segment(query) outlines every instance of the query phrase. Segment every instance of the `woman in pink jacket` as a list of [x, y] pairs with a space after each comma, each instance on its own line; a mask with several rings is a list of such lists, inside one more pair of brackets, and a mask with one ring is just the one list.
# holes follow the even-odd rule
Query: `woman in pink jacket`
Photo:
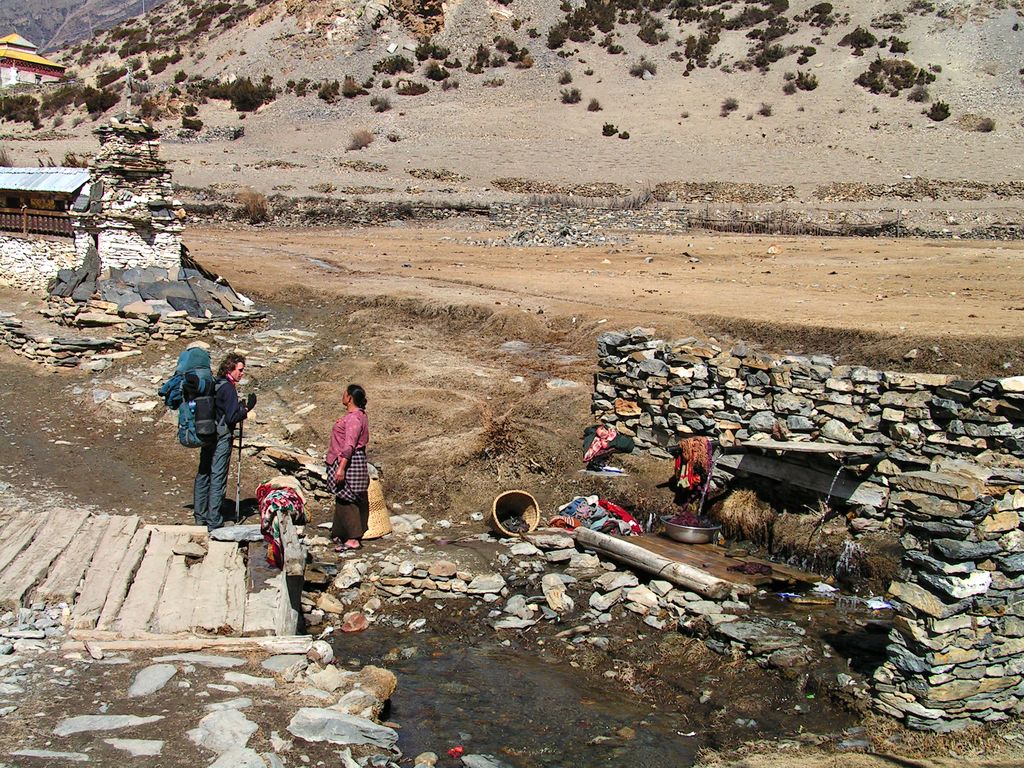
[[365, 411], [367, 400], [365, 392], [358, 384], [350, 384], [343, 395], [342, 404], [346, 409], [345, 413], [334, 425], [327, 457], [327, 483], [335, 498], [335, 508], [331, 535], [340, 549], [358, 549], [361, 545], [360, 541], [368, 528], [369, 510], [367, 491], [369, 484], [368, 466], [365, 450], [369, 440], [368, 420]]

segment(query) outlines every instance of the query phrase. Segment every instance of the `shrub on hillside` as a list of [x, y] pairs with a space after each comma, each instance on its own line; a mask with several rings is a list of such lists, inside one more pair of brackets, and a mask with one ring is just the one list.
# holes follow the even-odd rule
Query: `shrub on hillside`
[[868, 30], [859, 26], [840, 39], [838, 46], [849, 47], [854, 49], [854, 55], [861, 55], [864, 49], [874, 47], [878, 41], [876, 37]]
[[758, 110], [758, 114], [764, 117], [770, 117], [773, 113], [773, 109], [771, 105], [763, 102]]
[[571, 89], [563, 89], [561, 92], [561, 102], [565, 104], [575, 104], [581, 102], [581, 91], [577, 88], [573, 88]]
[[811, 91], [817, 88], [818, 84], [817, 78], [814, 74], [802, 71], [798, 71], [797, 76], [794, 82], [798, 89], [806, 91]]
[[346, 75], [344, 78], [340, 88], [341, 94], [344, 98], [350, 99], [367, 94], [367, 90], [360, 85], [352, 76]]
[[403, 96], [417, 96], [428, 92], [430, 88], [426, 85], [415, 81], [403, 80], [395, 87], [396, 93]]
[[432, 60], [426, 67], [424, 74], [428, 79], [435, 81], [442, 81], [448, 78], [450, 74], [449, 71], [442, 66], [436, 61]]
[[33, 96], [25, 94], [0, 97], [0, 120], [12, 122], [27, 122], [37, 129], [41, 126], [39, 115], [39, 104]]
[[605, 123], [602, 127], [602, 136], [609, 137], [617, 135], [618, 131], [617, 127], [613, 124], [609, 123]]
[[591, 112], [597, 112], [602, 110], [600, 103], [597, 98], [591, 98], [586, 109]]
[[193, 118], [183, 115], [181, 121], [183, 129], [192, 130], [197, 132], [202, 129], [204, 124], [202, 120]]
[[[425, 39], [418, 44], [415, 51], [415, 55], [418, 60], [422, 62], [431, 59], [442, 61], [446, 59], [450, 54], [450, 50], [446, 47], [435, 44], [429, 39]], [[395, 74], [394, 72], [389, 74]]]
[[374, 141], [374, 137], [373, 133], [365, 129], [360, 129], [353, 132], [346, 148], [353, 151], [363, 149], [368, 146]]
[[657, 65], [654, 63], [649, 61], [642, 56], [639, 61], [630, 66], [629, 71], [630, 75], [639, 78], [643, 78], [645, 73], [648, 72], [652, 75], [655, 75], [657, 71]]
[[391, 109], [391, 101], [385, 96], [378, 95], [371, 98], [370, 103], [375, 112], [382, 113]]
[[950, 107], [945, 101], [938, 101], [933, 103], [931, 107], [924, 113], [932, 120], [938, 122], [943, 121], [949, 117], [950, 113]]
[[259, 83], [254, 83], [247, 77], [237, 79], [230, 83], [216, 83], [208, 85], [204, 94], [210, 98], [230, 101], [232, 108], [239, 112], [251, 112], [257, 110], [260, 106], [273, 100], [276, 96], [277, 91], [273, 88], [271, 75], [265, 75]]
[[559, 74], [558, 80], [559, 84], [564, 85], [568, 85], [573, 81], [573, 77], [569, 71], [565, 70]]
[[335, 103], [340, 95], [340, 84], [338, 80], [328, 82], [324, 82], [318, 89], [318, 97], [329, 104]]
[[401, 72], [405, 72], [410, 74], [414, 72], [414, 63], [407, 58], [401, 55], [395, 55], [380, 60], [373, 65], [373, 73], [385, 73], [391, 75], [395, 75]]
[[720, 111], [720, 116], [725, 117], [738, 109], [739, 104], [738, 100], [732, 97], [730, 97], [725, 99], [722, 103]]

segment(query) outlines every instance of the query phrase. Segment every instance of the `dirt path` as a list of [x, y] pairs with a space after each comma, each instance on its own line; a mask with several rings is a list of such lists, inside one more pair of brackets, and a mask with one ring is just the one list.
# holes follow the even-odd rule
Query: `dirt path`
[[502, 235], [454, 228], [397, 226], [359, 230], [235, 230], [203, 228], [188, 233], [194, 255], [243, 289], [273, 300], [313, 289], [325, 295], [409, 297], [442, 305], [477, 305], [531, 315], [551, 322], [593, 326], [593, 330], [653, 325], [664, 336], [736, 334], [778, 351], [788, 349], [838, 355], [846, 361], [889, 367], [909, 365], [902, 357], [914, 347], [920, 350], [912, 366], [927, 370], [961, 370], [966, 375], [1005, 375], [1024, 366], [1020, 353], [1020, 312], [1024, 310], [1024, 292], [1016, 279], [1024, 254], [1021, 243], [748, 237], [704, 235], [638, 237], [627, 245], [592, 248], [507, 248], [471, 244]]

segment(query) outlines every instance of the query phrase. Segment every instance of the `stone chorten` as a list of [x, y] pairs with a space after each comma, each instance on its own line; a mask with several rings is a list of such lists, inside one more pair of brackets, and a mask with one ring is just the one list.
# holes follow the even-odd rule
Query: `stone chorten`
[[183, 224], [173, 208], [171, 174], [166, 162], [159, 157], [160, 134], [142, 119], [127, 116], [113, 119], [96, 130], [101, 148], [91, 167], [92, 179], [88, 198], [75, 205], [79, 232], [86, 236], [76, 238], [80, 255], [85, 259], [91, 244], [99, 256], [99, 269], [117, 268], [122, 269], [156, 267], [169, 270], [173, 276], [181, 265]]

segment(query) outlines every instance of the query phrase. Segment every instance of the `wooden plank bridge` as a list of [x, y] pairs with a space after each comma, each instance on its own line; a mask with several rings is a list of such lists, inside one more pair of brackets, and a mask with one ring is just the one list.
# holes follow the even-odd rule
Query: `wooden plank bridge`
[[[79, 639], [115, 640], [175, 638], [210, 635], [247, 637], [295, 635], [298, 626], [297, 589], [289, 589], [289, 572], [301, 574], [301, 565], [280, 571], [266, 567], [266, 543], [212, 540], [204, 526], [145, 525], [138, 516], [99, 514], [60, 508], [44, 513], [22, 510], [0, 525], [4, 535], [0, 549], [0, 610], [13, 610], [36, 603], [69, 605], [69, 636]], [[285, 551], [304, 560], [305, 552], [290, 546]]]

